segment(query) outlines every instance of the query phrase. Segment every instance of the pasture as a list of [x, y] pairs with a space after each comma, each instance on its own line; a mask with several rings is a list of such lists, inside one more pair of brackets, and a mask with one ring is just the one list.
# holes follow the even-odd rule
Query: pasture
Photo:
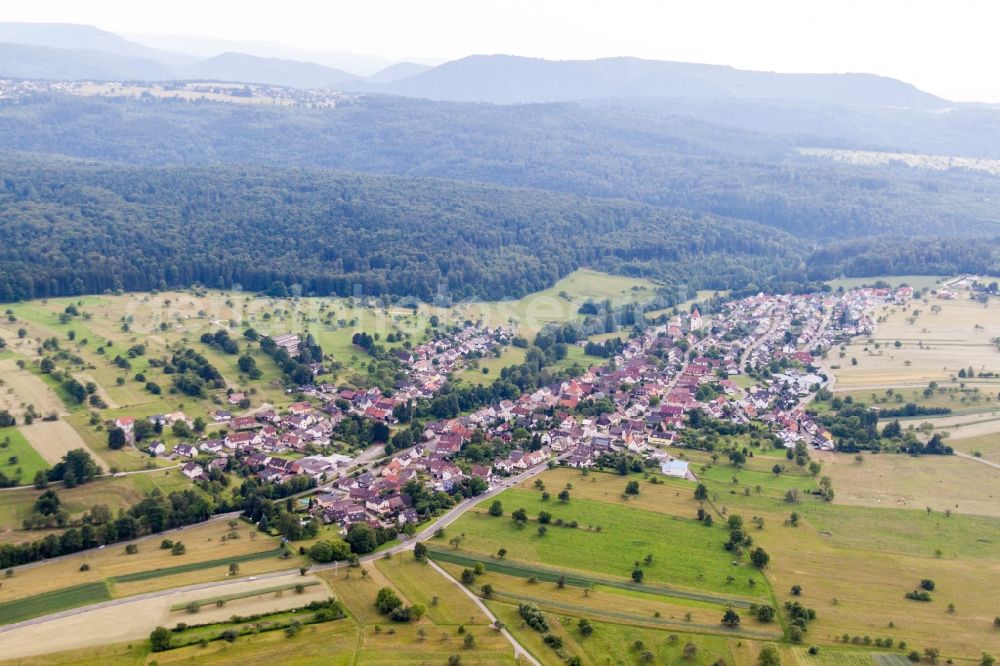
[[[459, 550], [488, 555], [506, 547], [509, 559], [520, 562], [536, 562], [566, 571], [593, 572], [629, 581], [635, 562], [652, 555], [651, 563], [642, 567], [647, 582], [664, 584], [674, 587], [723, 593], [732, 596], [755, 597], [764, 593], [766, 585], [761, 573], [744, 563], [733, 567], [732, 556], [721, 547], [728, 536], [722, 526], [707, 527], [692, 519], [698, 504], [692, 500], [689, 516], [666, 516], [660, 512], [625, 505], [621, 502], [602, 501], [578, 498], [562, 503], [555, 498], [561, 487], [552, 486], [553, 498], [545, 502], [537, 490], [512, 489], [498, 495], [505, 512], [504, 516], [492, 517], [487, 512], [489, 501], [468, 512], [448, 529], [450, 535], [462, 535]], [[539, 535], [537, 517], [541, 511], [550, 512], [553, 518], [544, 536]], [[510, 517], [511, 511], [524, 508], [531, 520], [521, 528]], [[575, 528], [553, 524], [558, 520], [579, 522]]]
[[[960, 291], [956, 300], [943, 300], [930, 295], [926, 301], [911, 302], [905, 309], [898, 306], [887, 306], [876, 312], [881, 319], [875, 334], [869, 338], [859, 338], [847, 346], [842, 359], [837, 351], [830, 351], [830, 362], [840, 364], [840, 369], [836, 371], [838, 390], [924, 386], [931, 382], [959, 381], [958, 372], [972, 367], [975, 372], [1000, 372], [1000, 352], [990, 340], [997, 335], [995, 311], [1000, 303], [995, 297], [985, 306], [968, 298], [968, 292]], [[852, 364], [851, 359], [857, 359], [857, 365]]]
[[50, 466], [29, 443], [23, 433], [17, 428], [0, 428], [0, 471], [9, 479], [19, 479], [21, 484], [27, 484], [32, 482], [37, 471], [46, 469]]
[[[851, 482], [853, 456], [824, 461], [823, 474], [832, 475], [838, 499], [831, 505], [802, 494], [794, 504], [785, 500], [786, 489], [815, 484], [806, 474], [765, 474], [779, 452], [756, 451], [745, 469], [710, 461], [706, 454], [675, 449], [693, 461], [692, 468], [708, 487], [717, 527], [731, 513], [742, 515], [754, 540], [771, 554], [764, 587], [772, 590], [779, 604], [796, 599], [817, 611], [818, 619], [809, 626], [807, 642], [825, 645], [824, 649], [840, 649], [839, 636], [891, 637], [917, 648], [939, 647], [946, 656], [978, 658], [979, 651], [1000, 652], [1000, 637], [991, 626], [997, 603], [991, 587], [978, 582], [1000, 574], [1000, 521], [987, 505], [992, 488], [985, 477], [977, 491], [946, 489], [948, 481], [923, 491], [919, 474], [932, 474], [937, 464], [951, 465], [952, 485], [962, 485], [963, 466], [987, 467], [969, 460], [866, 455], [861, 467], [862, 480]], [[554, 517], [561, 517], [575, 503], [593, 502], [621, 509], [619, 521], [641, 525], [645, 512], [659, 514], [658, 530], [644, 529], [645, 534], [663, 534], [663, 556], [694, 569], [693, 558], [712, 563], [718, 555], [726, 556], [719, 539], [688, 544], [670, 536], [677, 521], [705, 530], [691, 518], [698, 504], [692, 498], [692, 483], [668, 479], [656, 485], [638, 475], [623, 476], [556, 468], [539, 476], [553, 495], [547, 504]], [[447, 540], [464, 532], [457, 554], [494, 556], [501, 545], [509, 551], [505, 559], [567, 569], [598, 571], [624, 558], [634, 560], [627, 537], [617, 551], [599, 553], [586, 543], [563, 544], [558, 554], [549, 554], [539, 541], [574, 530], [552, 526], [544, 537], [537, 536], [534, 520], [520, 532], [510, 525], [509, 511], [524, 504], [532, 518], [538, 505], [518, 493], [539, 494], [530, 483], [500, 496], [506, 516], [491, 518], [482, 506], [449, 528], [445, 540], [434, 547], [452, 549]], [[484, 580], [496, 577], [497, 602], [516, 603], [515, 598], [505, 599], [503, 593], [547, 599], [553, 613], [581, 614], [582, 590], [569, 584], [564, 591], [542, 580], [531, 586], [523, 578], [489, 570]], [[925, 497], [940, 501], [929, 514], [924, 507], [889, 509], [879, 502], [851, 499], [854, 494], [881, 483], [920, 493], [910, 503], [923, 502]], [[924, 577], [937, 581], [938, 589], [931, 604], [902, 598]], [[640, 496], [626, 500], [621, 496], [628, 479], [640, 480]], [[570, 502], [561, 506], [553, 497], [567, 483], [572, 483]], [[604, 609], [629, 609], [653, 602], [629, 600], [629, 604], [606, 603]], [[571, 597], [573, 611], [553, 604], [555, 593]], [[711, 592], [712, 576], [692, 582], [693, 589]], [[679, 582], [648, 569], [645, 581]], [[719, 576], [724, 577], [731, 558], [721, 557]], [[787, 524], [792, 511], [800, 515], [797, 528]], [[794, 597], [789, 591], [792, 585], [802, 586], [802, 598]], [[957, 491], [959, 508], [946, 506]], [[762, 518], [764, 529], [753, 527], [752, 517]], [[908, 487], [908, 475], [918, 473], [918, 480]], [[662, 603], [678, 605], [677, 599], [662, 599]], [[955, 603], [956, 613], [947, 612], [948, 603]], [[979, 491], [983, 500], [970, 506]], [[971, 515], [973, 507], [988, 515]], [[599, 585], [590, 594], [605, 594]], [[904, 466], [893, 477], [894, 465]]]
[[954, 456], [932, 456], [914, 457], [892, 454], [866, 455], [861, 463], [856, 462], [853, 455], [839, 454], [828, 458], [824, 466], [824, 473], [832, 477], [836, 491], [835, 503], [852, 505], [923, 510], [928, 507], [935, 511], [1000, 517], [1000, 470], [976, 462]]

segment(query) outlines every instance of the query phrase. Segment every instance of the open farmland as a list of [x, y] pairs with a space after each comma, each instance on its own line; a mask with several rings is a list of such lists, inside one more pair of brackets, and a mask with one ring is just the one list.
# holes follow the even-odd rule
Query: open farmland
[[[170, 532], [163, 536], [156, 535], [131, 542], [139, 547], [136, 554], [127, 554], [125, 544], [113, 544], [101, 549], [92, 549], [71, 557], [16, 568], [13, 576], [5, 580], [0, 590], [0, 605], [17, 606], [19, 600], [62, 589], [88, 584], [108, 584], [111, 597], [118, 598], [177, 586], [224, 579], [229, 575], [229, 562], [239, 561], [241, 576], [269, 570], [293, 568], [297, 560], [282, 560], [277, 557], [277, 540], [258, 533], [241, 520], [233, 530], [224, 522], [217, 521]], [[183, 542], [187, 551], [178, 557], [160, 546], [164, 537]]]
[[19, 418], [23, 417], [29, 406], [33, 406], [38, 414], [66, 414], [65, 406], [55, 391], [27, 369], [19, 369], [14, 358], [0, 359], [0, 410], [7, 410]]
[[[839, 363], [840, 367], [836, 372], [838, 389], [886, 388], [925, 385], [932, 381], [957, 381], [959, 371], [972, 367], [975, 371], [1000, 372], [1000, 351], [991, 340], [998, 335], [996, 325], [998, 301], [994, 298], [985, 306], [968, 298], [968, 292], [962, 291], [955, 300], [941, 299], [929, 294], [926, 301], [916, 301], [905, 309], [895, 306], [883, 308], [878, 314], [884, 318], [879, 324], [876, 333], [869, 338], [860, 338], [845, 347], [844, 357], [833, 361], [835, 354], [831, 352], [830, 363]], [[852, 364], [851, 359], [857, 359], [857, 365]]]
[[64, 419], [55, 421], [37, 421], [29, 426], [23, 426], [21, 430], [30, 443], [47, 462], [51, 464], [59, 462], [68, 451], [80, 448], [87, 450], [97, 463], [107, 470], [107, 466], [100, 455], [92, 448], [87, 446], [79, 434]]
[[[464, 515], [449, 531], [464, 535], [459, 549], [487, 555], [506, 547], [509, 559], [520, 562], [537, 562], [568, 571], [591, 571], [627, 580], [633, 568], [633, 562], [653, 554], [652, 564], [643, 567], [647, 581], [742, 596], [756, 596], [764, 590], [763, 579], [757, 571], [747, 567], [731, 567], [732, 558], [722, 547], [727, 535], [722, 527], [706, 528], [687, 517], [665, 518], [662, 513], [601, 501], [574, 498], [564, 504], [554, 499], [543, 501], [540, 492], [516, 489], [504, 492], [499, 497], [506, 511], [503, 517], [492, 517], [487, 512], [488, 504], [480, 506]], [[551, 512], [553, 520], [578, 521], [578, 528], [549, 525], [545, 536], [538, 535], [536, 518], [541, 511]], [[532, 521], [525, 528], [518, 527], [510, 517], [510, 512], [524, 507]], [[726, 577], [732, 573], [739, 577], [729, 583]], [[753, 580], [757, 593], [748, 585]]]
[[840, 454], [828, 458], [823, 471], [832, 477], [837, 491], [835, 503], [922, 510], [928, 507], [937, 511], [1000, 517], [1000, 469], [995, 468], [955, 456], [931, 456], [915, 457], [887, 454], [865, 456], [862, 463], [857, 463], [852, 455]]
[[[205, 595], [204, 589], [178, 591], [148, 599], [124, 600], [106, 603], [100, 608], [39, 624], [33, 624], [0, 632], [0, 651], [6, 659], [21, 659], [45, 653], [84, 649], [125, 641], [145, 641], [150, 631], [158, 625], [172, 626], [179, 622], [191, 622], [194, 618], [186, 611], [170, 610], [174, 606], [197, 600]], [[247, 596], [227, 602], [224, 606], [210, 606], [200, 611], [196, 618], [198, 623], [225, 621], [232, 615], [245, 615], [302, 606], [313, 600], [323, 599], [330, 596], [325, 584], [306, 586], [302, 593], [266, 593], [259, 596]], [[297, 572], [281, 577], [255, 581], [246, 581], [225, 585], [226, 594], [249, 593], [257, 589], [265, 589], [282, 583], [293, 584], [316, 579], [309, 577], [303, 579]], [[103, 627], [100, 632], [93, 631], [94, 626]]]
[[[942, 492], [939, 483], [916, 497], [939, 501], [928, 514], [923, 507], [891, 509], [871, 500], [872, 507], [830, 504], [807, 498], [791, 505], [783, 498], [787, 489], [808, 485], [809, 478], [765, 473], [775, 459], [762, 452], [751, 459], [750, 469], [739, 470], [728, 464], [712, 464], [703, 453], [687, 452], [691, 459], [707, 461], [703, 476], [719, 522], [721, 509], [742, 515], [746, 524], [754, 515], [763, 519], [764, 529], [751, 528], [752, 538], [772, 555], [765, 579], [780, 603], [795, 599], [789, 592], [791, 585], [802, 585], [802, 603], [817, 610], [818, 619], [809, 626], [808, 640], [834, 648], [843, 634], [892, 637], [918, 647], [937, 646], [943, 654], [977, 656], [979, 650], [1000, 651], [991, 623], [996, 612], [994, 595], [975, 581], [1000, 571], [1000, 539], [995, 538], [998, 519], [988, 506], [993, 488], [987, 481], [959, 492], [959, 508], [945, 515], [955, 491]], [[656, 574], [655, 565], [647, 571], [646, 581], [674, 584], [722, 554], [718, 574], [723, 578], [731, 567], [719, 540], [686, 543], [671, 537], [677, 521], [711, 533], [692, 519], [697, 503], [691, 499], [692, 484], [668, 479], [662, 485], [640, 481], [640, 496], [627, 501], [620, 495], [628, 478], [612, 474], [559, 469], [540, 475], [548, 489], [556, 491], [571, 482], [571, 500], [563, 506], [553, 497], [547, 504], [554, 517], [568, 517], [573, 503], [599, 502], [605, 507], [620, 507], [629, 530], [647, 512], [660, 514], [659, 528], [644, 533], [664, 535], [665, 555], [690, 571], [675, 575]], [[496, 559], [496, 549], [505, 546], [510, 564], [527, 562], [565, 570], [569, 578], [579, 570], [602, 571], [625, 556], [617, 574], [624, 580], [634, 558], [628, 537], [618, 537], [618, 549], [599, 555], [586, 544], [563, 545], [558, 555], [550, 554], [543, 540], [578, 531], [552, 526], [544, 537], [537, 536], [533, 519], [522, 531], [510, 526], [509, 510], [524, 505], [532, 519], [538, 506], [530, 499], [540, 491], [526, 488], [499, 494], [506, 513], [501, 519], [488, 516], [483, 506], [450, 527], [445, 539], [434, 546], [457, 554]], [[516, 603], [517, 597], [538, 599], [554, 613], [587, 615], [581, 589], [569, 583], [563, 591], [541, 577], [533, 586], [525, 578], [488, 570], [482, 581], [492, 583], [498, 592], [495, 603]], [[879, 473], [889, 474], [894, 465], [904, 465], [895, 483], [907, 483], [906, 467], [930, 469], [942, 460], [885, 455], [864, 457], [871, 486]], [[658, 602], [643, 594], [641, 600], [601, 603], [603, 609], [642, 609], [647, 604], [666, 604], [660, 618], [670, 630], [685, 631], [668, 623], [685, 601], [663, 598]], [[854, 488], [842, 477], [852, 470], [853, 457], [843, 456], [844, 469], [838, 469], [839, 460], [823, 463], [845, 502], [868, 503], [851, 497], [867, 483], [859, 480]], [[902, 596], [923, 578], [935, 579], [939, 590], [930, 604], [905, 600]], [[987, 468], [970, 460], [946, 459], [954, 484], [961, 483], [962, 466]], [[698, 580], [696, 573], [686, 587], [712, 592], [713, 579]], [[590, 594], [596, 598], [623, 593], [596, 585]], [[446, 543], [447, 538], [464, 533], [458, 551]], [[798, 527], [785, 525], [792, 510], [801, 516]], [[633, 621], [595, 616], [598, 620], [619, 624]], [[852, 576], [831, 576], [833, 570], [852, 570]], [[721, 586], [723, 593], [740, 585], [738, 580]], [[961, 515], [963, 506], [969, 514], [974, 508], [987, 515]], [[949, 602], [965, 611], [945, 612]], [[701, 562], [690, 564], [700, 552]]]

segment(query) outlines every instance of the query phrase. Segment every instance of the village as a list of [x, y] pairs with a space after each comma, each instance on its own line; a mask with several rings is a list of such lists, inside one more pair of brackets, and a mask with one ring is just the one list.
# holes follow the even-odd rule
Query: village
[[[219, 409], [213, 417], [220, 428], [197, 442], [176, 444], [169, 453], [159, 440], [146, 445], [149, 455], [171, 457], [193, 482], [235, 470], [273, 484], [308, 476], [313, 487], [307, 511], [344, 534], [355, 522], [401, 530], [430, 518], [414, 509], [411, 494], [414, 482], [430, 493], [446, 493], [458, 497], [481, 494], [503, 482], [504, 477], [557, 464], [578, 468], [598, 467], [606, 456], [629, 455], [669, 476], [697, 481], [677, 445], [694, 413], [738, 424], [761, 422], [789, 449], [800, 443], [821, 451], [834, 448], [833, 437], [806, 413], [803, 405], [831, 379], [821, 360], [825, 352], [853, 337], [874, 332], [873, 309], [888, 302], [904, 302], [914, 295], [909, 286], [896, 289], [862, 288], [838, 294], [758, 295], [726, 303], [707, 319], [695, 307], [628, 340], [619, 354], [577, 377], [493, 404], [456, 418], [427, 422], [416, 442], [373, 466], [381, 451], [352, 456], [329, 451], [341, 422], [349, 416], [382, 424], [384, 434], [397, 425], [399, 410], [432, 397], [471, 360], [513, 340], [514, 329], [466, 324], [433, 341], [394, 353], [406, 375], [390, 392], [320, 384], [299, 387], [298, 392], [307, 397], [279, 413], [269, 406], [240, 416]], [[500, 444], [508, 453], [491, 461], [471, 461], [462, 453], [471, 442]], [[298, 352], [299, 336], [288, 334], [274, 337], [275, 343], [291, 353]], [[163, 428], [189, 419], [182, 412], [152, 417]], [[112, 425], [131, 435], [136, 421], [121, 416]], [[607, 406], [598, 413], [580, 412], [588, 404]], [[236, 406], [244, 399], [243, 394], [229, 394], [229, 403]]]

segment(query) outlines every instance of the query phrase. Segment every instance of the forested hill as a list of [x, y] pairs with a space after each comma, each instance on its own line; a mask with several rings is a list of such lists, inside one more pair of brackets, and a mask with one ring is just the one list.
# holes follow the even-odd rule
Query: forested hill
[[241, 285], [248, 290], [265, 290], [276, 281], [302, 285], [304, 293], [351, 295], [358, 284], [366, 294], [411, 295], [425, 300], [434, 297], [442, 286], [452, 298], [519, 296], [548, 286], [577, 267], [587, 265], [621, 273], [647, 275], [675, 285], [723, 289], [782, 278], [797, 279], [802, 253], [792, 236], [753, 223], [663, 210], [632, 202], [590, 199], [541, 191], [425, 179], [337, 174], [327, 171], [236, 166], [195, 167], [135, 167], [6, 153], [0, 155], [0, 300], [101, 292], [111, 289], [145, 290], [201, 283], [215, 288]]
[[964, 171], [931, 172], [893, 165], [862, 167], [796, 156], [789, 139], [705, 123], [626, 105], [583, 106], [568, 104], [511, 106], [447, 103], [387, 97], [363, 97], [354, 104], [331, 109], [282, 108], [173, 101], [109, 99], [39, 95], [0, 102], [0, 149], [25, 150], [150, 165], [234, 163], [318, 167], [409, 176], [428, 176], [552, 190], [584, 196], [621, 198], [760, 222], [812, 241], [920, 233], [944, 236], [995, 233], [1000, 177]]

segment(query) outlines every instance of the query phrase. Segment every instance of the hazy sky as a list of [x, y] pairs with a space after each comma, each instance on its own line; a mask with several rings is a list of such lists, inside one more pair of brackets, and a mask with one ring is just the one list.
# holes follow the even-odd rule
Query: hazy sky
[[503, 53], [559, 59], [629, 55], [639, 57], [722, 64], [775, 71], [868, 72], [901, 78], [930, 92], [953, 99], [1000, 102], [1000, 42], [995, 35], [1000, 9], [998, 0], [362, 0], [176, 0], [169, 2], [142, 0], [6, 0], [0, 4], [0, 20], [82, 22], [116, 32], [202, 35], [229, 39], [273, 41], [304, 48], [381, 54], [396, 60], [415, 56], [453, 58], [476, 53]]

